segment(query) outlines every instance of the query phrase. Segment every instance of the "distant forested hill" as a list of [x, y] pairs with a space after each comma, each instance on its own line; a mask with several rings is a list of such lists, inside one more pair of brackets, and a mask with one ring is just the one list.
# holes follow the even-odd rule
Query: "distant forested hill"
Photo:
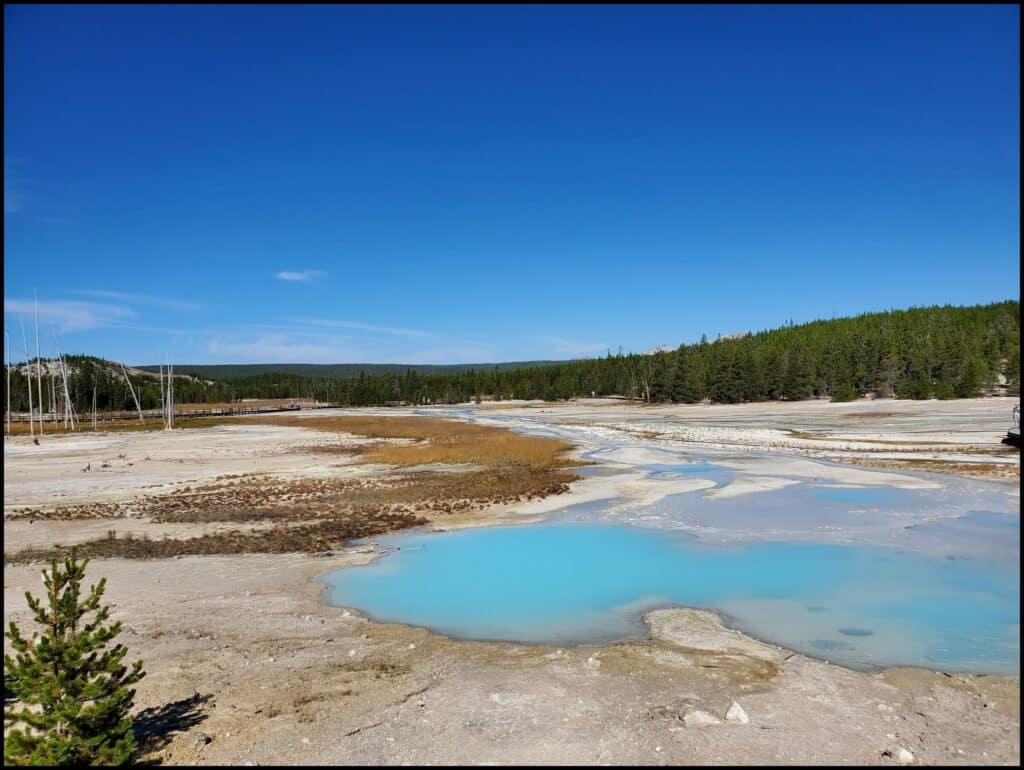
[[229, 381], [233, 392], [241, 396], [259, 398], [304, 396], [349, 405], [460, 403], [484, 398], [556, 400], [588, 395], [621, 395], [650, 402], [794, 400], [821, 397], [844, 401], [866, 394], [918, 399], [967, 397], [991, 392], [1020, 393], [1020, 302], [1014, 300], [981, 306], [915, 308], [818, 321], [681, 346], [675, 350], [552, 363], [484, 365], [445, 372], [418, 371], [411, 366], [402, 372], [363, 373], [354, 378], [307, 377], [273, 372]]
[[[794, 400], [823, 397], [842, 402], [867, 394], [913, 399], [970, 397], [990, 393], [1020, 394], [1020, 301], [1012, 300], [987, 305], [922, 307], [818, 321], [681, 346], [677, 349], [572, 361], [438, 366], [354, 365], [287, 365], [201, 366], [176, 365], [175, 390], [177, 403], [221, 402], [247, 398], [311, 398], [344, 405], [419, 404], [453, 404], [486, 398], [559, 400], [580, 396], [624, 396], [650, 403], [667, 402]], [[69, 356], [69, 393], [78, 412], [90, 409], [94, 390], [100, 409], [133, 409], [133, 400], [120, 365], [87, 356]], [[160, 404], [160, 381], [147, 374], [129, 372], [144, 409]], [[11, 407], [16, 411], [28, 410], [26, 380], [22, 368], [11, 371]], [[43, 398], [48, 405], [49, 375], [43, 374]]]
[[[270, 374], [285, 374], [303, 377], [340, 379], [357, 377], [362, 373], [369, 375], [403, 374], [410, 370], [423, 374], [444, 374], [479, 369], [516, 369], [564, 363], [563, 361], [542, 361], [439, 365], [411, 364], [226, 364], [220, 365], [198, 364], [175, 364], [176, 371], [185, 372], [207, 378], [219, 380], [235, 380]], [[158, 364], [135, 367], [140, 370], [155, 373], [159, 371]]]

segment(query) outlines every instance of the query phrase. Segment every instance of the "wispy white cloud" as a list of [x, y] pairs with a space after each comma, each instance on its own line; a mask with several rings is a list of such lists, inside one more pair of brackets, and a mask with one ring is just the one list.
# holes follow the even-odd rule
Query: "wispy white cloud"
[[[52, 326], [60, 333], [80, 331], [116, 325], [137, 317], [132, 309], [124, 306], [80, 301], [51, 301], [45, 300], [38, 303], [39, 320], [41, 324]], [[4, 297], [4, 312], [27, 322], [35, 320], [35, 304], [33, 300]]]
[[327, 273], [321, 270], [303, 270], [301, 271], [280, 271], [275, 274], [275, 277], [282, 281], [291, 282], [312, 282], [313, 280], [326, 277]]
[[327, 340], [318, 342], [299, 338], [289, 333], [267, 333], [252, 337], [208, 340], [205, 351], [212, 359], [222, 363], [336, 363], [367, 360], [365, 352]]
[[73, 293], [82, 295], [115, 300], [137, 304], [144, 304], [165, 307], [178, 310], [191, 312], [199, 310], [201, 307], [198, 303], [187, 301], [157, 297], [147, 295], [101, 290], [74, 290]]
[[221, 363], [478, 363], [496, 360], [494, 349], [470, 342], [463, 344], [461, 340], [446, 340], [446, 348], [417, 349], [416, 343], [397, 337], [370, 337], [340, 334], [320, 328], [243, 324], [219, 329], [206, 329], [201, 333], [204, 340], [202, 347], [206, 360]]
[[311, 318], [290, 318], [291, 322], [326, 328], [354, 329], [364, 331], [411, 337], [424, 337], [431, 336], [429, 332], [423, 330], [384, 326], [351, 321], [345, 321]]
[[541, 338], [555, 353], [579, 357], [596, 355], [603, 352], [608, 349], [607, 343], [596, 343], [574, 341], [555, 336], [546, 336]]

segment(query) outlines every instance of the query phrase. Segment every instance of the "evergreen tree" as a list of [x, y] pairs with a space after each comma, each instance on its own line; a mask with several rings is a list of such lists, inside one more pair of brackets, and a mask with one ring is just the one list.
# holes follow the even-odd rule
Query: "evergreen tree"
[[834, 402], [847, 402], [855, 400], [857, 396], [853, 386], [850, 382], [841, 382], [832, 394], [831, 401]]
[[789, 400], [805, 399], [810, 395], [812, 387], [812, 374], [804, 350], [800, 347], [794, 347], [790, 352], [782, 387], [782, 395]]
[[984, 361], [978, 358], [969, 358], [965, 366], [963, 373], [956, 387], [956, 396], [960, 398], [970, 398], [980, 395], [980, 389], [984, 380], [985, 372], [985, 366]]
[[[47, 606], [26, 591], [27, 604], [44, 631], [26, 640], [13, 620], [6, 635], [16, 653], [15, 657], [5, 654], [5, 686], [17, 700], [5, 708], [5, 728], [14, 725], [4, 737], [4, 764], [80, 765], [84, 764], [117, 765], [129, 763], [137, 748], [130, 713], [135, 691], [129, 687], [144, 677], [141, 659], [129, 671], [122, 661], [128, 650], [123, 644], [106, 647], [121, 631], [120, 621], [106, 625], [110, 606], [99, 606], [105, 587], [105, 578], [91, 587], [88, 597], [81, 600], [81, 585], [88, 559], [77, 561], [77, 549], [73, 548], [61, 567], [55, 556], [49, 571], [43, 570]], [[96, 613], [90, 622], [84, 619], [88, 613]]]
[[688, 403], [695, 403], [701, 401], [704, 397], [706, 390], [704, 363], [700, 353], [693, 351], [687, 357], [684, 372], [684, 376], [681, 391], [681, 400]]
[[1019, 395], [1020, 391], [1020, 354], [1019, 341], [1014, 340], [1009, 350], [1005, 371], [1007, 395]]
[[955, 392], [954, 387], [950, 380], [944, 377], [940, 377], [936, 382], [933, 391], [934, 397], [941, 400], [947, 400], [955, 398]]

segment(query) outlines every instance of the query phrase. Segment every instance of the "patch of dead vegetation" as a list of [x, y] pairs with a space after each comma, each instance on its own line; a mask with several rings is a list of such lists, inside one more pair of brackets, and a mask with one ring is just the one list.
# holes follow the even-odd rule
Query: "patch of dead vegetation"
[[[438, 463], [474, 465], [475, 469], [458, 472], [417, 471], [354, 477], [313, 477], [281, 478], [267, 473], [219, 477], [212, 482], [126, 500], [65, 505], [48, 510], [27, 507], [8, 512], [8, 518], [38, 520], [145, 518], [157, 524], [205, 523], [270, 524], [270, 528], [214, 532], [188, 539], [118, 536], [112, 529], [106, 537], [81, 544], [84, 554], [96, 557], [153, 558], [200, 554], [270, 553], [333, 550], [347, 541], [428, 523], [432, 517], [467, 513], [494, 505], [529, 501], [565, 492], [579, 476], [563, 467], [582, 464], [564, 455], [572, 446], [563, 441], [517, 434], [505, 429], [471, 425], [430, 418], [350, 417], [318, 417], [303, 419], [289, 415], [254, 419], [234, 418], [232, 422], [309, 428], [382, 439], [381, 443], [355, 447], [332, 443], [317, 448], [324, 453], [359, 454], [362, 462], [385, 463], [402, 467]], [[57, 544], [51, 549], [32, 549], [4, 557], [9, 561], [31, 561], [62, 553], [67, 549]], [[403, 444], [385, 444], [398, 438]]]
[[291, 415], [276, 415], [258, 418], [241, 418], [238, 422], [287, 427], [301, 427], [331, 432], [343, 432], [368, 438], [391, 439], [411, 439], [415, 443], [399, 444], [381, 444], [361, 450], [365, 461], [402, 465], [414, 465], [436, 463], [499, 465], [515, 464], [536, 468], [558, 468], [583, 464], [564, 455], [573, 446], [563, 440], [519, 434], [507, 429], [426, 417], [334, 416], [302, 418]]
[[947, 442], [844, 437], [822, 433], [788, 430], [790, 438], [847, 444], [858, 444], [879, 445], [878, 447], [868, 446], [858, 446], [856, 451], [865, 453], [876, 452], [892, 452], [894, 447], [915, 447], [915, 451], [925, 448], [929, 451], [937, 453], [984, 455], [1005, 455], [1017, 453], [1018, 449], [1001, 444], [993, 444], [992, 446], [963, 444]]
[[838, 461], [864, 467], [883, 469], [904, 470], [951, 474], [973, 479], [1003, 481], [1020, 481], [1020, 464], [1009, 463], [960, 462], [926, 458], [900, 458], [886, 459], [866, 457], [844, 457]]
[[[910, 440], [901, 440], [866, 438], [857, 438], [837, 436], [827, 433], [821, 433], [796, 430], [788, 430], [789, 436], [796, 439], [820, 441], [827, 441], [860, 444], [874, 444], [890, 446], [924, 446], [935, 449], [935, 451], [954, 451], [961, 452], [970, 450], [970, 448], [963, 445], [946, 442]], [[858, 451], [890, 451], [886, 449], [875, 450], [865, 447]]]
[[[110, 536], [86, 542], [78, 546], [80, 555], [92, 558], [108, 558], [157, 559], [177, 556], [258, 553], [323, 552], [343, 548], [349, 540], [364, 538], [428, 523], [426, 519], [409, 514], [382, 513], [375, 515], [358, 515], [342, 516], [306, 525], [280, 527], [256, 532], [236, 530], [212, 533], [189, 539], [134, 537], [130, 533], [123, 537]], [[4, 556], [5, 565], [46, 560], [54, 556], [61, 557], [71, 549], [56, 543], [52, 548], [28, 549]]]

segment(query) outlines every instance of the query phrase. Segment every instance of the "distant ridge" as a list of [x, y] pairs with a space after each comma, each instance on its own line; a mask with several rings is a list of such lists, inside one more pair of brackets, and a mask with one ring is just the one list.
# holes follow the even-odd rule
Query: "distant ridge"
[[[446, 364], [290, 364], [286, 363], [276, 364], [175, 364], [176, 371], [219, 380], [230, 380], [270, 374], [286, 374], [307, 377], [338, 378], [354, 378], [364, 372], [368, 377], [386, 374], [403, 374], [410, 369], [419, 374], [449, 374], [473, 370], [484, 371], [520, 369], [569, 363], [562, 360], [536, 360], [493, 363]], [[134, 367], [141, 371], [155, 373], [160, 370], [157, 364]]]

